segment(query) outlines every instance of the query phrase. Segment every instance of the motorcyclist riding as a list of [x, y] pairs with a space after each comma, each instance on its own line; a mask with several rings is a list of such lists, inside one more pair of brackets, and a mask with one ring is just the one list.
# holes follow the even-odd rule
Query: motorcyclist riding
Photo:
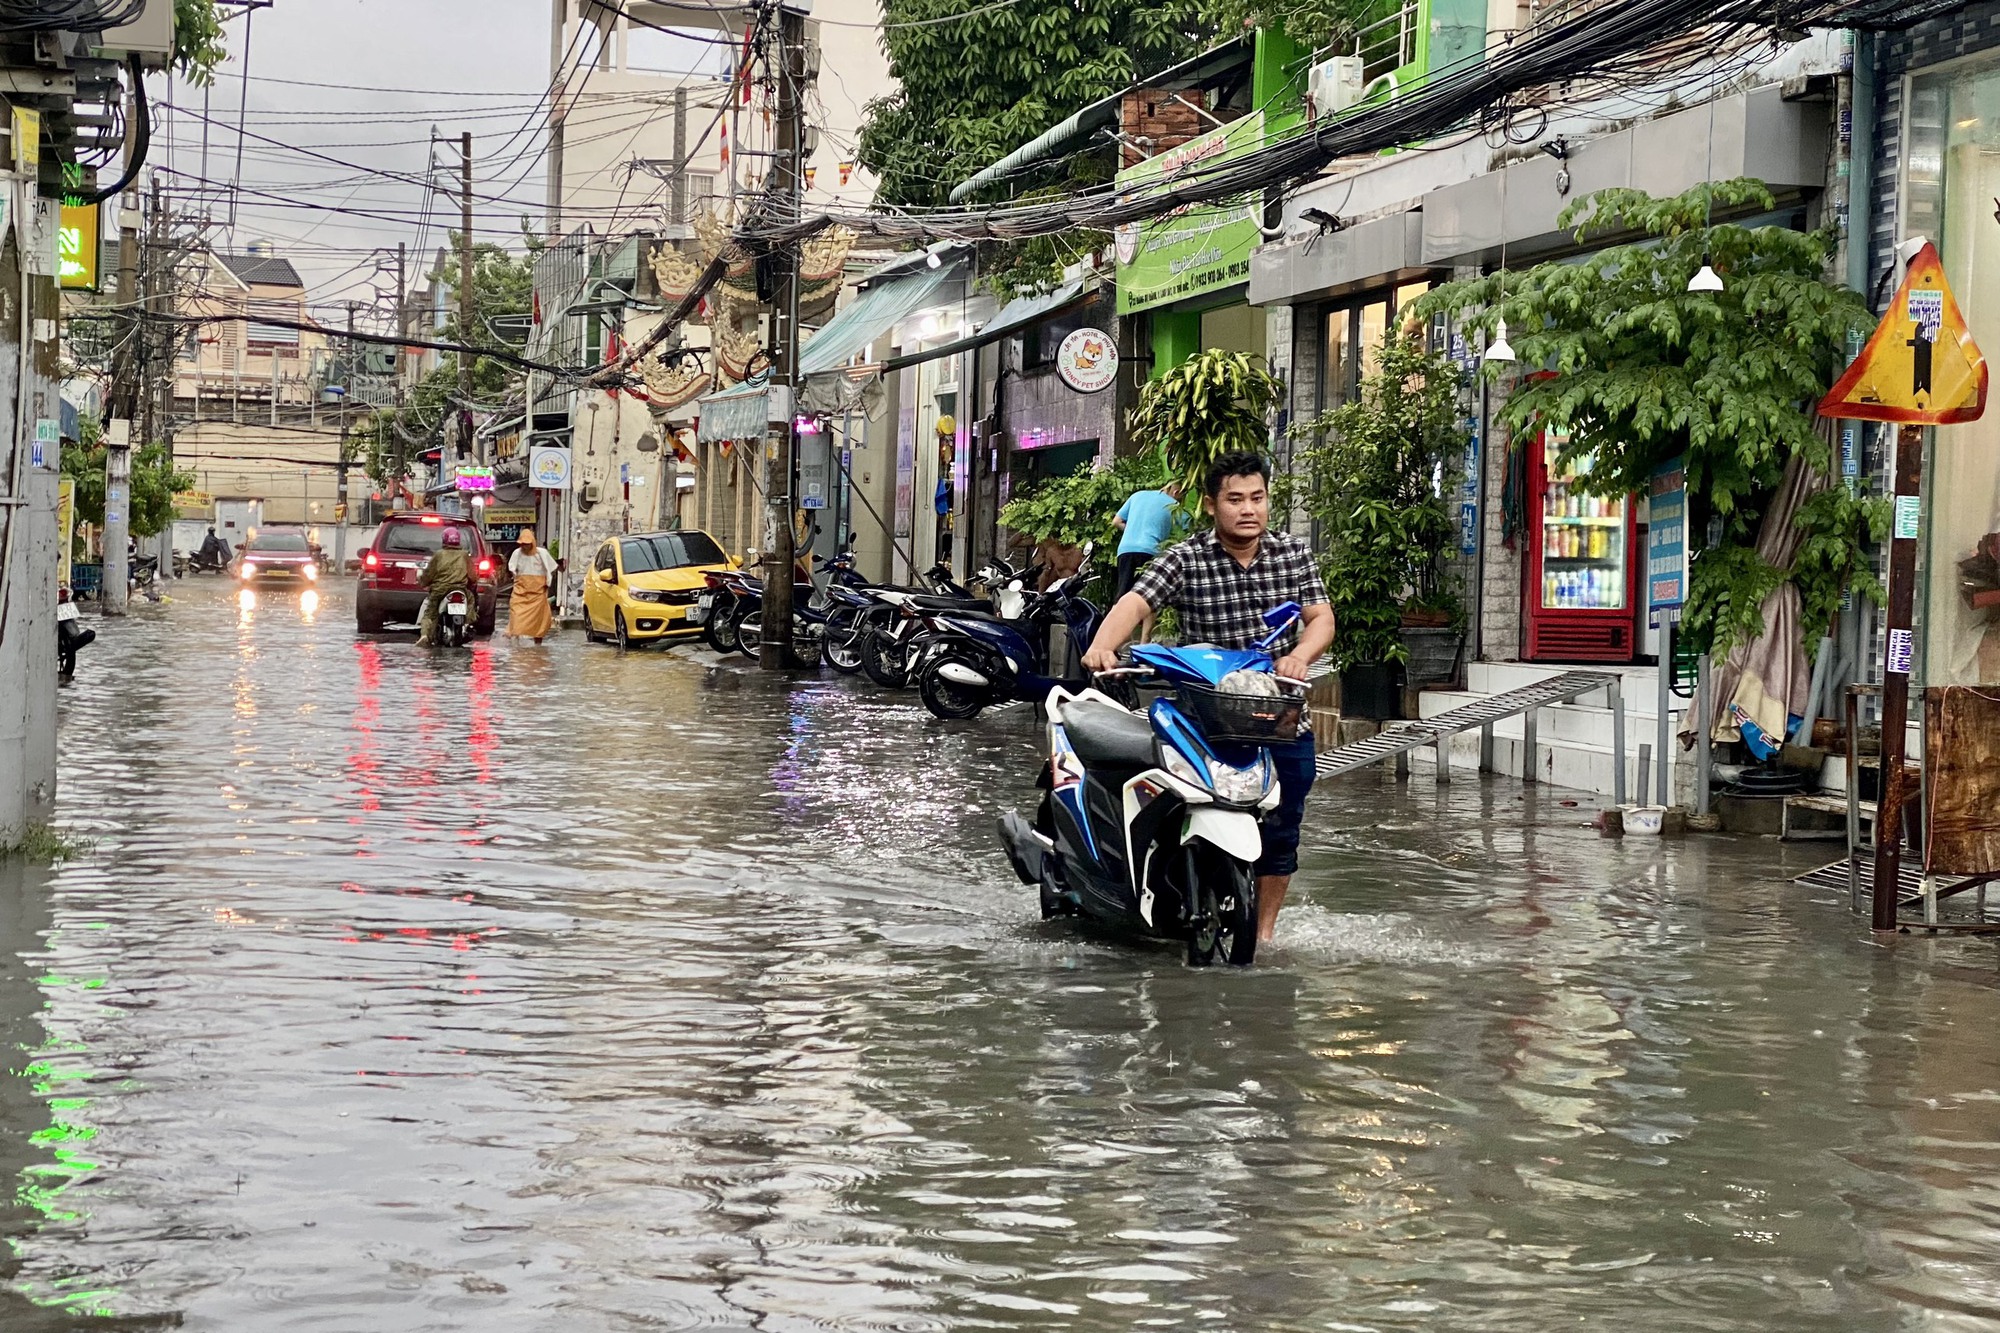
[[197, 559], [204, 565], [212, 565], [218, 568], [226, 568], [233, 558], [233, 554], [227, 542], [217, 535], [214, 528], [210, 526], [203, 541]]
[[441, 547], [429, 560], [419, 576], [419, 583], [429, 590], [421, 612], [419, 644], [435, 644], [437, 621], [444, 599], [453, 591], [471, 591], [472, 575], [470, 561], [462, 546], [462, 537], [457, 527], [446, 527], [441, 534]]

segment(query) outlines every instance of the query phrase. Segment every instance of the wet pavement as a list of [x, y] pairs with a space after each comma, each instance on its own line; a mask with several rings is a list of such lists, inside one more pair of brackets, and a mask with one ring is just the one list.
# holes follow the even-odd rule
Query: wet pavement
[[401, 636], [357, 640], [343, 589], [308, 614], [284, 593], [245, 610], [211, 580], [106, 631], [63, 698], [62, 823], [97, 845], [53, 873], [0, 865], [0, 1020], [12, 1058], [0, 1084], [0, 1166], [16, 1179], [0, 1329], [161, 1328], [232, 1330], [1126, 1330], [1987, 1329], [2000, 1325], [2000, 984], [1991, 941], [1873, 940], [1838, 908], [1787, 883], [1825, 850], [1715, 840], [1602, 842], [1560, 792], [1501, 781], [1324, 787], [1309, 807], [1303, 869], [1275, 948], [1249, 973], [1187, 971], [1172, 950], [1135, 948], [1040, 922], [989, 833], [997, 812], [1030, 801], [1036, 728], [1024, 709], [950, 726], [859, 681], [764, 676], [563, 639], [435, 656]]

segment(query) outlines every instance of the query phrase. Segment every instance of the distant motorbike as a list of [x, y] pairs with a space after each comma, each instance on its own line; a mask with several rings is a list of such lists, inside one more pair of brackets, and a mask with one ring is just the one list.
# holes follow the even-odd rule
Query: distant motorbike
[[469, 641], [471, 634], [470, 625], [472, 612], [470, 595], [464, 589], [454, 589], [445, 596], [439, 608], [439, 620], [436, 633], [438, 643], [442, 646], [455, 648], [465, 646]]
[[233, 555], [225, 550], [207, 553], [197, 552], [187, 558], [185, 568], [188, 573], [206, 573], [227, 574], [233, 561]]
[[71, 589], [67, 585], [60, 587], [57, 611], [57, 636], [59, 680], [64, 683], [71, 681], [75, 673], [78, 650], [93, 643], [96, 637], [96, 631], [82, 627], [79, 609], [73, 598]]
[[1280, 802], [1279, 783], [1268, 747], [1297, 737], [1304, 702], [1303, 684], [1276, 678], [1272, 648], [1301, 615], [1296, 603], [1285, 603], [1263, 617], [1271, 631], [1251, 650], [1141, 645], [1132, 650], [1135, 665], [1100, 677], [1155, 677], [1174, 691], [1175, 699], [1157, 698], [1143, 714], [1094, 687], [1075, 692], [1056, 686], [1047, 697], [1049, 755], [1040, 783], [1045, 793], [1032, 824], [1011, 811], [1000, 820], [1000, 839], [1020, 880], [1038, 887], [1043, 918], [1081, 914], [1146, 936], [1185, 940], [1190, 965], [1250, 965], [1256, 952], [1256, 863], [1262, 852], [1261, 819]]

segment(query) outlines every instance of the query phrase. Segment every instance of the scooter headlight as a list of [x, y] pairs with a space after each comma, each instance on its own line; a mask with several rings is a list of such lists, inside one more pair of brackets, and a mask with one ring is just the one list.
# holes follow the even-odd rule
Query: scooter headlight
[[1162, 743], [1159, 747], [1162, 767], [1172, 776], [1201, 790], [1212, 790], [1212, 784], [1207, 774], [1197, 762], [1190, 759], [1174, 746]]
[[1251, 805], [1262, 801], [1275, 781], [1274, 769], [1267, 755], [1260, 755], [1252, 765], [1239, 768], [1218, 763], [1212, 766], [1213, 788], [1219, 798], [1237, 804]]

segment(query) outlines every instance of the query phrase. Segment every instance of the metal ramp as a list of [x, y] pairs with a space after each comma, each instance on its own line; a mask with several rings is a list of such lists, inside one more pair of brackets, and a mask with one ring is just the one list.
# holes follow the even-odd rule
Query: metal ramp
[[[1986, 886], [1995, 881], [1995, 876], [1980, 875], [1968, 876], [1944, 875], [1926, 876], [1918, 859], [1909, 853], [1898, 865], [1898, 924], [1927, 929], [1939, 927], [1937, 902], [1971, 891], [1977, 891], [1974, 924], [1986, 926]], [[1849, 895], [1851, 911], [1865, 911], [1865, 892], [1872, 886], [1874, 871], [1874, 848], [1865, 846], [1845, 858], [1793, 877], [1793, 884], [1828, 891], [1844, 891]], [[1913, 918], [1901, 915], [1902, 909], [1922, 907], [1922, 917]], [[1967, 929], [1964, 923], [1945, 923], [1948, 928]]]
[[1339, 776], [1394, 758], [1400, 762], [1412, 751], [1431, 745], [1437, 750], [1437, 781], [1449, 782], [1448, 749], [1451, 737], [1476, 728], [1482, 730], [1482, 770], [1490, 766], [1493, 724], [1516, 715], [1524, 715], [1523, 783], [1534, 783], [1537, 715], [1541, 708], [1572, 702], [1586, 694], [1606, 692], [1612, 712], [1616, 803], [1624, 802], [1625, 736], [1621, 675], [1595, 671], [1572, 671], [1507, 693], [1495, 695], [1427, 719], [1394, 723], [1376, 735], [1321, 753], [1316, 762], [1316, 776], [1321, 779]]

